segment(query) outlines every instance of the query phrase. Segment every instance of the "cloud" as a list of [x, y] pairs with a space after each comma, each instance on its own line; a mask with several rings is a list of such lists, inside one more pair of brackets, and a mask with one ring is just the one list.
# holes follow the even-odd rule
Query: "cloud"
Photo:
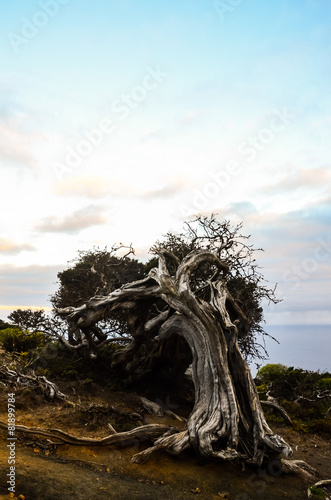
[[66, 266], [45, 266], [33, 265], [20, 267], [6, 264], [0, 266], [0, 314], [3, 319], [13, 310], [26, 307], [35, 308], [41, 308], [50, 307], [49, 299], [49, 295], [53, 293], [57, 286], [54, 282], [56, 281], [57, 273]]
[[43, 219], [40, 223], [36, 225], [36, 230], [47, 233], [77, 233], [80, 231], [96, 225], [101, 225], [107, 222], [106, 218], [102, 213], [102, 208], [94, 205], [92, 205], [79, 210], [78, 210], [67, 216], [62, 218], [54, 216], [50, 216]]
[[37, 310], [35, 311], [42, 309], [46, 311], [50, 311], [54, 308], [47, 306], [42, 306], [28, 305], [24, 305], [18, 304], [20, 305], [0, 305], [0, 311], [9, 311], [8, 314], [9, 316], [10, 312], [11, 312], [17, 309], [28, 310], [26, 309]]
[[94, 199], [98, 199], [107, 197], [118, 198], [137, 198], [150, 201], [154, 200], [171, 198], [187, 187], [188, 183], [187, 179], [179, 179], [175, 182], [165, 183], [167, 181], [162, 181], [163, 187], [146, 191], [143, 184], [132, 185], [128, 179], [122, 181], [105, 177], [78, 177], [68, 180], [55, 187], [55, 194], [62, 196], [73, 196]]
[[55, 187], [55, 194], [63, 196], [73, 196], [91, 198], [101, 198], [109, 195], [112, 184], [107, 178], [101, 177], [83, 177], [79, 177], [71, 178], [64, 181], [59, 184]]
[[270, 184], [261, 188], [262, 193], [273, 192], [277, 195], [279, 191], [286, 192], [304, 188], [309, 189], [322, 187], [323, 188], [327, 188], [330, 182], [331, 178], [331, 172], [326, 168], [315, 168], [311, 169], [302, 169], [298, 171], [289, 174], [280, 181], [274, 184]]
[[168, 199], [173, 197], [179, 193], [187, 186], [187, 182], [183, 180], [184, 181], [178, 181], [174, 183], [166, 185], [160, 189], [148, 191], [142, 194], [142, 198], [149, 201], [153, 200], [164, 199]]
[[78, 176], [74, 178], [68, 179], [55, 187], [55, 194], [62, 196], [72, 196], [93, 199], [98, 199], [106, 197], [113, 197], [132, 196], [137, 195], [137, 190], [131, 185], [129, 180], [122, 181], [104, 176], [96, 176], [92, 177], [88, 176]]
[[31, 251], [36, 249], [31, 245], [29, 244], [22, 244], [16, 243], [12, 241], [4, 239], [5, 238], [0, 238], [0, 252], [3, 254], [7, 254], [12, 255], [17, 254], [23, 251]]
[[258, 213], [257, 209], [252, 202], [246, 200], [246, 201], [232, 203], [225, 208], [219, 210], [219, 215], [225, 218], [237, 219], [238, 218], [242, 220], [248, 216], [251, 216]]
[[28, 167], [30, 168], [35, 166], [35, 159], [32, 151], [32, 147], [38, 139], [38, 134], [24, 130], [20, 125], [17, 120], [11, 119], [6, 119], [1, 121], [0, 122], [0, 160], [2, 160], [4, 164], [9, 163], [22, 167]]

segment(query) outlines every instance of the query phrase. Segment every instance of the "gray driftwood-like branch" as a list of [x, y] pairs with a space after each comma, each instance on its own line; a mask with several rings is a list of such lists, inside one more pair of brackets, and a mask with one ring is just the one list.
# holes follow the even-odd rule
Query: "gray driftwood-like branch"
[[6, 365], [0, 368], [0, 380], [10, 384], [14, 384], [15, 386], [26, 387], [33, 389], [39, 388], [46, 399], [52, 400], [57, 399], [63, 400], [67, 398], [57, 387], [54, 383], [50, 381], [44, 376], [38, 376], [33, 373], [25, 374], [13, 369], [9, 369]]
[[260, 402], [262, 406], [270, 407], [280, 413], [285, 420], [286, 421], [287, 421], [292, 427], [293, 423], [290, 417], [283, 407], [276, 402], [274, 401], [265, 401], [261, 400]]
[[[194, 250], [180, 261], [160, 249], [158, 268], [153, 268], [146, 278], [128, 284], [104, 296], [95, 296], [80, 307], [69, 307], [57, 310], [57, 314], [83, 333], [93, 351], [98, 349], [93, 334], [98, 323], [115, 311], [125, 312], [132, 337], [130, 344], [115, 354], [113, 365], [128, 379], [137, 380], [158, 369], [158, 362], [167, 351], [170, 345], [186, 345], [191, 358], [183, 360], [174, 348], [171, 357], [174, 369], [180, 376], [192, 363], [192, 377], [194, 388], [194, 406], [183, 430], [160, 433], [153, 446], [135, 455], [132, 460], [141, 463], [154, 451], [162, 449], [176, 455], [188, 448], [193, 448], [198, 456], [211, 459], [232, 460], [239, 459], [258, 466], [266, 459], [292, 455], [291, 447], [279, 436], [274, 434], [266, 422], [251, 372], [238, 347], [238, 328], [248, 328], [247, 318], [227, 289], [225, 277], [230, 267], [213, 253], [206, 250]], [[191, 289], [191, 275], [201, 265], [209, 265], [213, 269], [210, 279], [204, 283], [209, 289], [209, 300], [201, 300]], [[145, 431], [140, 427], [140, 434]]]
[[[34, 428], [18, 425], [15, 428], [15, 432], [20, 433], [31, 434], [48, 437], [71, 445], [88, 446], [107, 446], [115, 444], [123, 444], [129, 442], [133, 439], [155, 439], [160, 435], [162, 435], [178, 431], [175, 427], [171, 427], [159, 424], [150, 424], [138, 427], [132, 430], [124, 432], [116, 432], [113, 428], [111, 434], [103, 438], [99, 439], [75, 436], [58, 429], [48, 429]], [[8, 426], [5, 422], [0, 421], [0, 428], [6, 430], [7, 430]]]

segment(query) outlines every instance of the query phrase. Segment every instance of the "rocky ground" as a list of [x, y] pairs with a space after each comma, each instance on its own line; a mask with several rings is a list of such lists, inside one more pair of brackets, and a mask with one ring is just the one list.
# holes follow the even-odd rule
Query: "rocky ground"
[[[75, 498], [79, 500], [108, 499], [187, 499], [194, 498], [209, 499], [226, 498], [230, 500], [277, 500], [285, 498], [300, 500], [307, 498], [306, 492], [309, 482], [296, 475], [269, 475], [266, 470], [241, 469], [239, 464], [201, 463], [190, 453], [175, 457], [163, 452], [158, 452], [151, 456], [148, 461], [140, 465], [129, 462], [132, 455], [147, 447], [150, 443], [134, 440], [119, 447], [110, 446], [85, 447], [51, 443], [44, 437], [25, 434], [20, 436], [16, 444], [16, 484], [15, 497], [24, 500], [63, 500]], [[176, 425], [181, 425], [171, 417], [156, 417], [149, 415], [143, 408], [138, 394], [108, 390], [92, 383], [88, 387], [77, 382], [60, 384], [60, 388], [76, 406], [61, 402], [48, 403], [34, 391], [22, 388], [16, 392], [16, 412], [17, 424], [33, 427], [61, 429], [73, 435], [98, 438], [109, 434], [109, 423], [119, 432], [137, 425], [131, 413], [142, 415], [143, 423], [155, 422]], [[293, 459], [303, 459], [317, 469], [321, 479], [331, 478], [330, 441], [320, 436], [303, 434], [284, 426], [273, 430], [288, 440], [294, 451]], [[3, 430], [0, 435], [0, 499], [9, 498], [7, 481], [8, 464], [7, 431]], [[190, 408], [164, 394], [158, 403], [185, 417]], [[0, 387], [0, 421], [7, 422], [7, 388]]]

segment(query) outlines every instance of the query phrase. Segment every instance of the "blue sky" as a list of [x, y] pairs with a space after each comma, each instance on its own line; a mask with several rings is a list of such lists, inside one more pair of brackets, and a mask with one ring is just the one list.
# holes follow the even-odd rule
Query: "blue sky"
[[244, 232], [252, 235], [251, 242], [266, 251], [256, 256], [271, 284], [278, 282], [282, 304], [265, 309], [269, 324], [331, 324], [330, 291], [331, 237], [330, 141], [331, 5], [328, 0], [238, 0], [162, 2], [143, 1], [19, 0], [1, 6], [0, 29], [1, 44], [0, 109], [0, 162], [2, 186], [0, 240], [0, 315], [4, 320], [12, 309], [25, 306], [48, 307], [48, 295], [54, 291], [56, 276], [79, 251], [120, 242], [133, 243], [138, 258], [147, 258], [150, 246], [169, 230], [180, 231], [184, 220], [197, 213], [218, 213], [219, 218], [244, 222]]

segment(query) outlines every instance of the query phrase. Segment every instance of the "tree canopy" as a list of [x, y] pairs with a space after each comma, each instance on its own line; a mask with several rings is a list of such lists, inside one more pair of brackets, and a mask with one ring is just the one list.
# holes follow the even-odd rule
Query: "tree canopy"
[[[262, 303], [263, 299], [276, 303], [275, 288], [268, 287], [255, 258], [255, 252], [263, 250], [248, 243], [250, 236], [242, 235], [242, 222], [233, 227], [229, 221], [220, 222], [214, 215], [209, 217], [199, 216], [192, 221], [185, 222], [182, 233], [168, 232], [162, 240], [156, 242], [150, 250], [152, 257], [145, 262], [138, 261], [134, 256], [133, 246], [113, 245], [110, 250], [97, 248], [86, 251], [78, 251], [78, 256], [68, 263], [68, 268], [58, 273], [58, 288], [50, 299], [55, 311], [50, 317], [42, 311], [20, 310], [15, 311], [8, 317], [10, 321], [26, 330], [33, 331], [40, 330], [52, 336], [58, 336], [70, 349], [90, 349], [94, 352], [100, 347], [111, 341], [129, 342], [131, 335], [127, 312], [121, 309], [110, 311], [90, 332], [90, 343], [86, 340], [86, 336], [71, 324], [64, 323], [57, 311], [64, 308], [81, 306], [93, 297], [106, 295], [128, 283], [144, 278], [153, 267], [157, 266], [160, 252], [167, 256], [169, 266], [173, 269], [192, 252], [206, 250], [225, 263], [228, 269], [223, 278], [229, 292], [245, 316], [245, 321], [240, 322], [238, 340], [241, 351], [246, 359], [264, 359], [266, 352], [264, 338], [267, 334], [262, 327], [264, 321]], [[209, 281], [217, 279], [220, 274], [219, 268], [209, 261], [200, 263], [190, 276], [190, 288], [198, 299], [208, 301], [210, 297]], [[149, 311], [150, 318], [157, 315], [158, 307], [162, 307], [159, 299], [154, 304], [154, 310]], [[232, 305], [228, 303], [230, 316], [236, 316]]]

